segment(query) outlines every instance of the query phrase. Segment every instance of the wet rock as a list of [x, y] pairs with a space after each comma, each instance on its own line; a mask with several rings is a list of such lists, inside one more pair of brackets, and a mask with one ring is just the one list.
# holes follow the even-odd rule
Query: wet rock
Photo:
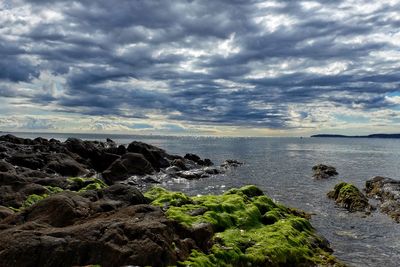
[[107, 170], [102, 173], [103, 178], [105, 179], [107, 183], [112, 184], [116, 181], [124, 180], [130, 176], [135, 175], [139, 175], [150, 174], [154, 172], [152, 165], [145, 158], [142, 154], [132, 153], [127, 153], [119, 159], [113, 162]]
[[338, 175], [338, 173], [334, 167], [332, 166], [321, 164], [319, 164], [312, 167], [313, 173], [313, 177], [317, 179], [325, 179], [333, 176]]
[[369, 205], [367, 197], [360, 192], [358, 188], [351, 184], [346, 183], [342, 182], [334, 186], [333, 190], [328, 193], [328, 197], [334, 199], [337, 204], [342, 207], [352, 212], [359, 211], [369, 211], [373, 208]]
[[171, 166], [172, 165], [179, 168], [181, 170], [186, 170], [188, 169], [183, 159], [175, 159], [171, 162]]
[[400, 222], [400, 181], [390, 178], [377, 176], [372, 178], [366, 182], [366, 190], [367, 196], [372, 197], [379, 199], [381, 203], [380, 205], [380, 209], [382, 212], [387, 214], [397, 222]]
[[192, 179], [197, 179], [201, 178], [208, 177], [208, 176], [203, 170], [199, 169], [195, 170], [193, 170], [183, 171], [177, 172], [177, 176], [187, 179], [191, 180]]
[[225, 161], [221, 164], [222, 169], [223, 168], [226, 168], [237, 167], [243, 164], [243, 163], [236, 160], [229, 159]]

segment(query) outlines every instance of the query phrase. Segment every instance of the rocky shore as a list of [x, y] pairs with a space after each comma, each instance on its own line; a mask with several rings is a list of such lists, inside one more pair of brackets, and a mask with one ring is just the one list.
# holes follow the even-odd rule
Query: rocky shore
[[[377, 210], [390, 216], [395, 222], [400, 223], [400, 181], [391, 178], [376, 176], [366, 181], [365, 187], [362, 191], [353, 185], [345, 182], [341, 182], [335, 185], [334, 189], [327, 193], [327, 196], [335, 201], [337, 205], [346, 209], [351, 212], [364, 212], [369, 216], [373, 210]], [[378, 204], [372, 206], [369, 202], [369, 199], [378, 200]]]
[[182, 156], [172, 155], [157, 147], [139, 142], [133, 142], [126, 146], [118, 145], [109, 139], [105, 142], [87, 141], [71, 138], [63, 142], [38, 138], [32, 140], [6, 135], [0, 137], [0, 266], [85, 266], [89, 265], [112, 266], [279, 266], [343, 266], [331, 254], [328, 241], [316, 233], [305, 213], [276, 203], [255, 186], [232, 189], [221, 195], [192, 197], [178, 192], [170, 192], [156, 185], [170, 179], [200, 179], [224, 172], [241, 164], [234, 160], [228, 160], [217, 167], [208, 159], [202, 159], [193, 153]]

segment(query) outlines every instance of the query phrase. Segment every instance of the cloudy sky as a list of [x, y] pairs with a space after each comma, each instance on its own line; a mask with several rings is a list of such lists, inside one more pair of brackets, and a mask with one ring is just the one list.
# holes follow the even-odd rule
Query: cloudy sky
[[322, 133], [360, 134], [379, 132], [400, 132], [400, 0], [361, 1], [357, 0], [318, 1], [198, 0], [136, 0], [84, 0], [80, 1], [12, 0], [0, 0], [0, 131], [98, 132], [219, 135], [273, 135], [294, 136]]

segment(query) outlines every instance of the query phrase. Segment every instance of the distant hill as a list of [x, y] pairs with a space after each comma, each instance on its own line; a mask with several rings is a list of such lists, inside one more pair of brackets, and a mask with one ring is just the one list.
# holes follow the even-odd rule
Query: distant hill
[[313, 135], [310, 137], [320, 137], [339, 138], [393, 138], [400, 138], [400, 133], [398, 134], [372, 134], [368, 135], [352, 136], [345, 135], [331, 134], [321, 134]]

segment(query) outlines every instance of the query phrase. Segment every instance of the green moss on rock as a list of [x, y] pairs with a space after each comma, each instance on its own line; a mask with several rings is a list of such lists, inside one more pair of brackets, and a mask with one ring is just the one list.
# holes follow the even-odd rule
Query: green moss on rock
[[39, 195], [35, 194], [31, 194], [33, 195], [29, 195], [25, 201], [24, 201], [22, 206], [21, 209], [24, 209], [29, 207], [35, 204], [43, 199], [48, 197], [50, 195], [46, 194]]
[[360, 192], [358, 188], [351, 184], [344, 182], [340, 183], [335, 185], [334, 189], [328, 193], [328, 197], [334, 199], [337, 204], [342, 207], [352, 212], [359, 211], [366, 211], [372, 209], [368, 202], [368, 199]]
[[263, 194], [261, 190], [254, 186], [247, 186], [239, 189], [232, 189], [221, 195], [209, 195], [193, 197], [189, 197], [184, 194], [170, 191], [157, 187], [147, 192], [145, 196], [151, 200], [153, 205], [165, 207], [167, 216], [189, 228], [204, 223], [210, 223], [213, 227], [215, 233], [211, 248], [207, 251], [193, 250], [188, 259], [178, 264], [182, 266], [307, 266], [320, 265], [342, 266], [329, 252], [328, 243], [325, 239], [317, 235], [308, 220], [301, 212], [284, 207]]
[[103, 181], [97, 178], [87, 178], [75, 177], [71, 177], [66, 180], [72, 185], [70, 185], [70, 189], [71, 191], [84, 192], [90, 190], [99, 190], [108, 187], [107, 184]]

